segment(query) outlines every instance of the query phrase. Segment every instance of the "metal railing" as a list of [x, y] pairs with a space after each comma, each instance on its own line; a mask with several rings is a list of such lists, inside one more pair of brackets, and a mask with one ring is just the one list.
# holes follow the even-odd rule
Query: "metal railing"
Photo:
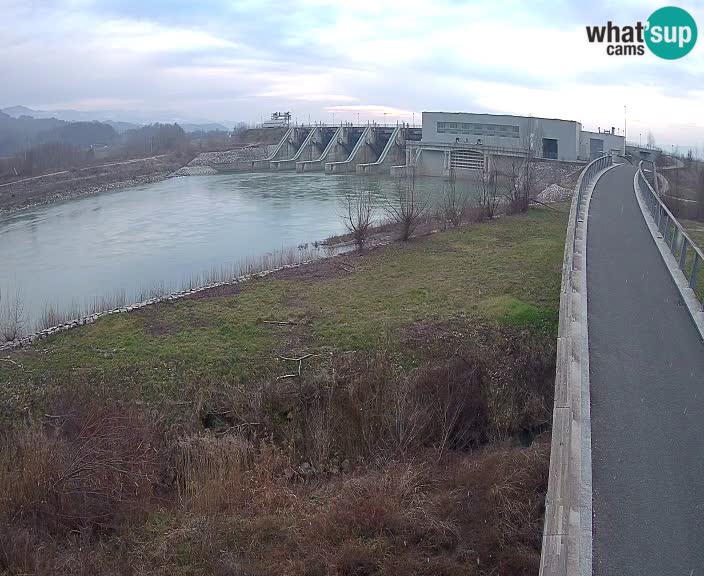
[[700, 303], [704, 301], [704, 282], [700, 284], [699, 277], [704, 270], [704, 255], [699, 247], [694, 243], [685, 230], [661, 199], [647, 179], [645, 166], [650, 165], [654, 179], [656, 173], [651, 161], [640, 161], [637, 175], [638, 183], [643, 199], [658, 229], [688, 282], [689, 287], [694, 291]]
[[[575, 225], [574, 227], [575, 233], [573, 237], [573, 253], [576, 248], [576, 242], [577, 236], [576, 232], [577, 226], [577, 222], [581, 221], [582, 215], [582, 203], [586, 192], [589, 186], [596, 175], [604, 169], [613, 164], [613, 158], [610, 154], [598, 158], [591, 162], [584, 170], [579, 180], [577, 192], [578, 196], [577, 203], [577, 208], [575, 212]], [[574, 270], [575, 263], [573, 258], [572, 265]]]

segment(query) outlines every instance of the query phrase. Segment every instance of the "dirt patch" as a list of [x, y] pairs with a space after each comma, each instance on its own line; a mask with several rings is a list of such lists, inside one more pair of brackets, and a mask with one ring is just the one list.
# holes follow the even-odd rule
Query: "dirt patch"
[[[330, 278], [343, 277], [354, 273], [360, 264], [360, 253], [351, 253], [325, 258], [312, 263], [301, 266], [281, 270], [272, 274], [272, 277], [278, 279], [307, 279]], [[370, 252], [365, 250], [365, 254]]]
[[151, 336], [159, 337], [163, 337], [175, 335], [179, 333], [181, 329], [181, 324], [190, 328], [205, 328], [213, 325], [208, 319], [188, 309], [183, 309], [179, 311], [179, 322], [172, 321], [172, 316], [167, 312], [168, 308], [173, 306], [174, 304], [170, 302], [162, 302], [151, 306], [134, 311], [134, 315], [142, 320], [144, 331]]
[[441, 351], [443, 355], [451, 355], [454, 350], [470, 340], [476, 340], [478, 332], [476, 325], [471, 327], [457, 323], [442, 321], [435, 322], [429, 321], [422, 321], [399, 329], [399, 337], [406, 347], [431, 353]]
[[244, 288], [242, 283], [234, 283], [226, 285], [214, 287], [202, 290], [186, 297], [187, 299], [197, 300], [218, 297], [225, 297], [239, 294]]

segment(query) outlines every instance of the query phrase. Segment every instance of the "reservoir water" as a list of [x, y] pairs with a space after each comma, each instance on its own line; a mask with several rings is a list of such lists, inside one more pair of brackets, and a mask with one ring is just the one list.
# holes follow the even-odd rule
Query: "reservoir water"
[[[160, 285], [173, 290], [180, 289], [188, 278], [243, 259], [325, 238], [346, 231], [340, 214], [345, 194], [361, 187], [370, 188], [377, 206], [382, 207], [385, 196], [393, 194], [398, 181], [390, 178], [284, 173], [250, 173], [209, 176], [173, 178], [156, 183], [87, 196], [22, 211], [0, 217], [0, 288], [5, 303], [18, 293], [23, 304], [26, 323], [31, 329], [46, 306], [61, 310], [87, 307], [91, 302], [111, 294], [124, 294], [127, 303], [132, 302], [148, 288]], [[433, 204], [442, 193], [443, 182], [438, 179], [418, 179], [415, 188]], [[380, 207], [375, 213], [383, 218], [383, 211]]]

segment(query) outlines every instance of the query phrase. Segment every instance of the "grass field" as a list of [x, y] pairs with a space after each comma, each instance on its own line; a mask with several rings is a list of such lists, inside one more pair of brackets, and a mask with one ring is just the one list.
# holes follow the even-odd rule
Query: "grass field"
[[[550, 444], [543, 433], [550, 424], [561, 268], [568, 205], [557, 205], [387, 246], [362, 255], [345, 255], [194, 297], [108, 317], [12, 353], [0, 361], [0, 406], [5, 440], [0, 451], [0, 514], [15, 520], [0, 536], [0, 568], [10, 573], [78, 573], [81, 562], [101, 573], [200, 574], [536, 574]], [[68, 478], [95, 497], [77, 500]], [[87, 472], [74, 463], [103, 455]], [[17, 477], [17, 462], [34, 478]]]

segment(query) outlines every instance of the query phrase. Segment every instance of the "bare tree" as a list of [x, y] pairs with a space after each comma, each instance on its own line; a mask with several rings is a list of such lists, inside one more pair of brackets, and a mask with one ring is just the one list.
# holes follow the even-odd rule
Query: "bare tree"
[[500, 201], [499, 186], [499, 174], [495, 162], [487, 163], [485, 162], [479, 175], [480, 198], [479, 203], [483, 213], [486, 218], [490, 219], [494, 218]]
[[537, 190], [537, 180], [535, 167], [540, 156], [539, 149], [539, 144], [542, 140], [542, 131], [539, 125], [534, 127], [532, 118], [528, 130], [522, 137], [522, 155], [508, 158], [500, 175], [505, 185], [504, 195], [508, 201], [511, 212], [527, 212], [529, 205], [530, 199]]
[[352, 237], [359, 251], [363, 251], [366, 242], [368, 238], [373, 218], [374, 209], [371, 191], [365, 188], [359, 187], [354, 190], [346, 193], [343, 199], [343, 210], [341, 216], [348, 232]]
[[24, 332], [25, 325], [24, 304], [19, 292], [15, 292], [14, 300], [7, 300], [3, 306], [2, 301], [2, 294], [0, 294], [0, 335], [5, 341], [10, 342], [21, 338]]
[[654, 136], [651, 131], [648, 131], [647, 136], [647, 146], [650, 150], [651, 149], [655, 147], [655, 140]]
[[466, 210], [468, 199], [467, 192], [460, 189], [458, 190], [456, 178], [456, 173], [454, 168], [450, 168], [449, 179], [443, 188], [442, 209], [442, 216], [443, 222], [449, 223], [454, 227], [460, 226]]
[[420, 198], [416, 190], [415, 181], [415, 173], [414, 169], [404, 185], [399, 179], [399, 183], [396, 189], [396, 193], [391, 197], [386, 197], [386, 202], [385, 209], [392, 221], [399, 225], [400, 233], [400, 240], [407, 241], [414, 232], [426, 210], [427, 204], [427, 199]]

